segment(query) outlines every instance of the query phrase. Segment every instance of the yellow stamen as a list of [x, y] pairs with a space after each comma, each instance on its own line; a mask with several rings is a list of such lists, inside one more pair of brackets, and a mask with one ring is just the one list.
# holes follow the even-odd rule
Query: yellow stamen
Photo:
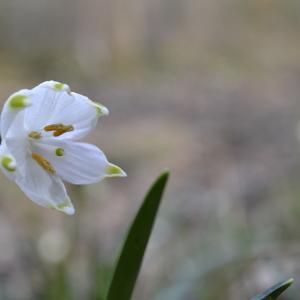
[[35, 139], [40, 139], [41, 137], [41, 133], [36, 131], [33, 131], [29, 133], [28, 136], [29, 137]]
[[56, 173], [55, 172], [55, 169], [53, 167], [50, 162], [40, 155], [38, 153], [32, 152], [32, 158], [45, 170], [52, 174]]
[[53, 124], [45, 126], [44, 129], [46, 131], [53, 131], [53, 136], [57, 137], [67, 132], [73, 131], [74, 129], [73, 125], [65, 125], [61, 123], [56, 123], [58, 124]]

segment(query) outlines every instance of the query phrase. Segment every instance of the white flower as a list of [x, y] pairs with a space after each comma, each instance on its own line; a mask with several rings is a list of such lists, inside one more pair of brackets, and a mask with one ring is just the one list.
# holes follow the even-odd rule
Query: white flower
[[93, 145], [76, 141], [87, 135], [96, 125], [99, 116], [108, 114], [108, 110], [100, 104], [93, 102], [85, 96], [72, 92], [68, 85], [53, 81], [47, 81], [30, 90], [21, 90], [8, 98], [4, 105], [1, 117], [1, 136], [2, 140], [0, 148], [0, 166], [7, 177], [15, 181], [24, 193], [34, 202], [45, 207], [57, 209], [71, 215], [75, 212], [62, 180], [75, 184], [86, 184], [98, 182], [105, 177], [126, 176], [125, 172], [117, 166], [109, 162], [102, 151]]

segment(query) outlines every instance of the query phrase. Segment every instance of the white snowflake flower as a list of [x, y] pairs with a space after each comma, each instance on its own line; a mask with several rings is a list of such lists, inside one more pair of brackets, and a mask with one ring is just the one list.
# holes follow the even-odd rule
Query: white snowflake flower
[[85, 96], [72, 92], [68, 85], [54, 81], [46, 81], [30, 90], [20, 90], [9, 97], [4, 105], [1, 117], [1, 136], [2, 140], [0, 148], [0, 167], [8, 178], [15, 181], [24, 193], [34, 202], [45, 207], [57, 209], [67, 214], [74, 214], [75, 210], [63, 184], [63, 180], [73, 184], [88, 184], [97, 182], [105, 177], [126, 176], [125, 172], [117, 166], [109, 162], [103, 152], [95, 146], [90, 144], [79, 142], [77, 140], [87, 135], [96, 125], [98, 117], [110, 113], [103, 105], [93, 102]]

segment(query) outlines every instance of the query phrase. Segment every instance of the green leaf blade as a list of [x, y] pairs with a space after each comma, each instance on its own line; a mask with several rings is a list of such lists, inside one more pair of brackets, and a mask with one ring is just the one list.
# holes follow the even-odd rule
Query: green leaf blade
[[276, 299], [293, 283], [293, 279], [291, 277], [290, 279], [280, 282], [266, 290], [258, 295], [252, 298], [251, 300], [272, 300]]
[[157, 179], [147, 193], [141, 206], [129, 230], [115, 269], [107, 294], [106, 300], [130, 300], [132, 295], [136, 280], [138, 276], [145, 252], [153, 227], [167, 181], [169, 176], [169, 172], [163, 172]]

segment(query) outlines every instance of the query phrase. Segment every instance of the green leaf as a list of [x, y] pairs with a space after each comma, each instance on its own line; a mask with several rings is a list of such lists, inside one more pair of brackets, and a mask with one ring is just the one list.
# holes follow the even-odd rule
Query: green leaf
[[143, 259], [144, 255], [157, 213], [160, 204], [164, 189], [168, 179], [169, 173], [164, 171], [157, 179], [149, 190], [129, 230], [115, 269], [107, 294], [106, 300], [130, 300]]
[[250, 300], [270, 300], [277, 299], [279, 295], [280, 295], [293, 283], [293, 279], [288, 279], [288, 280], [280, 282], [277, 284], [271, 287], [265, 291], [254, 297]]

